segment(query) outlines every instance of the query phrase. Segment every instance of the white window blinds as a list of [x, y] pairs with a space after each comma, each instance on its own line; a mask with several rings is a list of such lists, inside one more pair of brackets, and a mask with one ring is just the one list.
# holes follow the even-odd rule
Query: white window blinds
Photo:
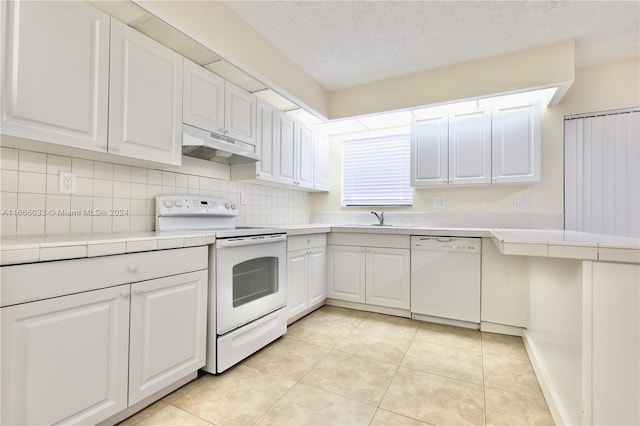
[[408, 134], [391, 136], [343, 141], [343, 188], [342, 201], [344, 206], [412, 206], [412, 189], [410, 185], [410, 138]]
[[565, 119], [565, 229], [607, 234], [635, 238], [640, 238], [640, 109], [604, 113]]

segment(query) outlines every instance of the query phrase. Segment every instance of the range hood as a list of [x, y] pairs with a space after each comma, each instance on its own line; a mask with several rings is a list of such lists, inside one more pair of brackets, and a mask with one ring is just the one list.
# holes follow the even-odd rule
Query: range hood
[[183, 130], [182, 151], [183, 155], [229, 165], [236, 164], [258, 162], [261, 158], [255, 151], [255, 146], [185, 124], [183, 124]]

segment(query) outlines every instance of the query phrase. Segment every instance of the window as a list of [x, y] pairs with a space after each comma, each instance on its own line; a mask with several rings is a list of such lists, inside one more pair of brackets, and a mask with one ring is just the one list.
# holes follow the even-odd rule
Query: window
[[410, 182], [410, 138], [408, 133], [400, 135], [352, 140], [344, 140], [343, 145], [343, 185], [342, 202], [344, 206], [409, 206], [413, 204]]

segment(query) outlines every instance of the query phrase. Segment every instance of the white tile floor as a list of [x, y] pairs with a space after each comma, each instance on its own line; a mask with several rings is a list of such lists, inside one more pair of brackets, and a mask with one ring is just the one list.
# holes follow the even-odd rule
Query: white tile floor
[[316, 425], [457, 425], [468, 424], [553, 425], [552, 419], [520, 338], [415, 321], [408, 319], [326, 306], [292, 325], [285, 336], [219, 376], [205, 374], [122, 423], [126, 425], [214, 425], [237, 424]]

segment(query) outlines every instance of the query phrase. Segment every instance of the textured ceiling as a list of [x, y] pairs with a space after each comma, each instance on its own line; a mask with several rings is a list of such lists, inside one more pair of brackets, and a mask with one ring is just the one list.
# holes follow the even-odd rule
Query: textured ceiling
[[640, 56], [640, 1], [634, 1], [417, 1], [227, 1], [229, 7], [327, 89], [333, 90], [540, 46], [571, 39], [576, 39], [576, 66], [582, 66]]

